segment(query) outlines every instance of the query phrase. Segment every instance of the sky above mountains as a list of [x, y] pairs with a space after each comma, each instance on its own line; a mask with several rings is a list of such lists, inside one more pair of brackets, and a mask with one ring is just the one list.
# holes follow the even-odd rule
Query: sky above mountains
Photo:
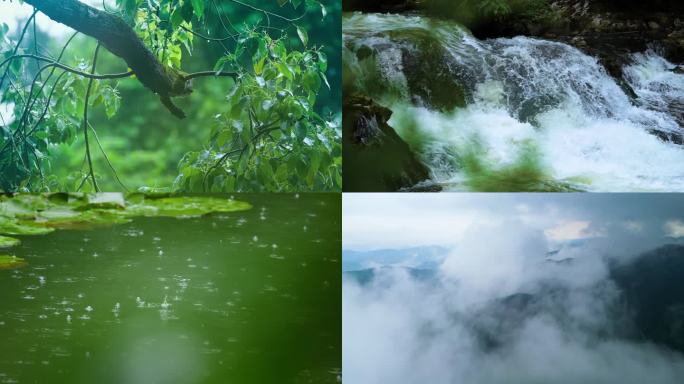
[[478, 228], [500, 228], [504, 232], [513, 227], [522, 227], [540, 232], [552, 248], [556, 244], [574, 240], [592, 239], [599, 243], [603, 241], [616, 247], [640, 250], [684, 238], [684, 201], [675, 194], [450, 194], [346, 194], [343, 199], [343, 245], [345, 249], [361, 251], [384, 249], [397, 249], [433, 245], [452, 247], [463, 241], [468, 233]]

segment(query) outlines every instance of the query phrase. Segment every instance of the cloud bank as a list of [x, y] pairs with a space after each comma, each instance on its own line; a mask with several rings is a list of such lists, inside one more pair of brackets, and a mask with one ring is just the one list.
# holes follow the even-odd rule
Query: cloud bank
[[[480, 384], [581, 383], [680, 383], [684, 373], [684, 355], [640, 338], [618, 287], [610, 275], [612, 266], [627, 263], [638, 253], [667, 242], [666, 236], [677, 234], [678, 226], [664, 224], [677, 219], [677, 213], [668, 197], [653, 206], [632, 207], [613, 203], [605, 205], [579, 200], [580, 204], [567, 205], [561, 201], [519, 201], [507, 196], [505, 213], [497, 217], [490, 205], [468, 203], [471, 212], [478, 207], [486, 218], [472, 221], [451, 238], [459, 238], [433, 278], [417, 279], [408, 268], [376, 268], [373, 280], [362, 284], [349, 273], [343, 282], [343, 374], [345, 383], [431, 383], [440, 384], [476, 383]], [[558, 237], [548, 235], [553, 227], [579, 241], [560, 247]], [[365, 205], [366, 213], [375, 211]], [[393, 217], [401, 217], [394, 209]]]

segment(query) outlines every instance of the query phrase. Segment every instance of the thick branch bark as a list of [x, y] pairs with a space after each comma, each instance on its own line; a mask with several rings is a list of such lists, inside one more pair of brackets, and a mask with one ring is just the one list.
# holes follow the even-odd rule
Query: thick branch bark
[[142, 84], [163, 98], [178, 96], [178, 87], [174, 88], [174, 81], [152, 52], [145, 45], [132, 28], [121, 18], [115, 15], [102, 11], [76, 0], [24, 0], [29, 4], [45, 14], [52, 19], [96, 39], [108, 50], [115, 55], [123, 59], [133, 71]]

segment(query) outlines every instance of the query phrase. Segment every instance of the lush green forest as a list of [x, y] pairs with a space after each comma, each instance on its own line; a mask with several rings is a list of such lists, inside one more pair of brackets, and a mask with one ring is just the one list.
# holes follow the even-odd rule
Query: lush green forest
[[[59, 39], [46, 33], [33, 15], [12, 30], [5, 24], [0, 31], [0, 103], [12, 111], [0, 121], [0, 191], [93, 191], [97, 190], [210, 191], [274, 191], [337, 190], [341, 189], [340, 112], [340, 21], [341, 5], [338, 1], [294, 0], [245, 1], [147, 0], [119, 0], [92, 4], [100, 20], [121, 19], [135, 32], [135, 48], [148, 51], [150, 60], [143, 60], [126, 46], [117, 53], [117, 42], [110, 41], [105, 26], [86, 26]], [[25, 1], [23, 5], [55, 19], [73, 6], [84, 6], [85, 2]], [[144, 71], [151, 66], [166, 83], [163, 87]], [[82, 23], [68, 15], [63, 24]], [[18, 6], [16, 2], [2, 1], [0, 7]]]

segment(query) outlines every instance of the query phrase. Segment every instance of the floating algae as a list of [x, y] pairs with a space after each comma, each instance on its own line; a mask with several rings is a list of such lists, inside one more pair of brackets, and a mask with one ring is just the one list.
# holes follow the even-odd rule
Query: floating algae
[[[57, 229], [86, 229], [130, 222], [132, 218], [141, 216], [152, 217], [175, 217], [182, 218], [202, 216], [214, 212], [222, 213], [247, 210], [251, 208], [251, 204], [226, 198], [216, 197], [132, 194], [128, 196], [118, 193], [104, 193], [94, 194], [57, 193], [53, 194], [22, 194], [11, 196], [0, 196], [0, 235], [37, 235], [49, 233]], [[0, 240], [0, 246], [17, 245], [9, 240]]]
[[13, 256], [4, 255], [0, 255], [0, 270], [11, 269], [22, 267], [27, 265], [24, 259]]
[[0, 248], [6, 248], [18, 245], [20, 242], [20, 240], [15, 238], [0, 235]]

